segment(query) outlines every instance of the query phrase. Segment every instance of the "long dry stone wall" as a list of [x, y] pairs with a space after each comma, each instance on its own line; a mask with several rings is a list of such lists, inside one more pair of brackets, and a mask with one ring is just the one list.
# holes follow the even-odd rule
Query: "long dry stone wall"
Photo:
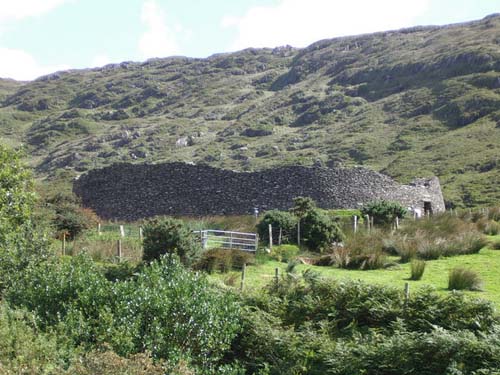
[[75, 180], [74, 191], [82, 200], [84, 205], [93, 209], [101, 218], [133, 221], [139, 219], [159, 215], [180, 215], [195, 216], [237, 214], [251, 214], [257, 207], [260, 212], [271, 209], [287, 209], [291, 207], [293, 197], [306, 196], [313, 198], [321, 208], [359, 208], [362, 204], [375, 200], [383, 199], [397, 201], [408, 207], [424, 209], [424, 202], [431, 205], [434, 212], [444, 211], [444, 203], [439, 182], [436, 177], [429, 179], [419, 179], [408, 185], [399, 184], [387, 176], [364, 168], [336, 169], [296, 166], [284, 167], [254, 172], [240, 172], [218, 169], [207, 166], [178, 163], [154, 164], [156, 165], [118, 164], [101, 169], [93, 170]]

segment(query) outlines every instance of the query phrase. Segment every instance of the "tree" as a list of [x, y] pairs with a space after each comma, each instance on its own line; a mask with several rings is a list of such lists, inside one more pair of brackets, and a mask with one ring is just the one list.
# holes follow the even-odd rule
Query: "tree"
[[21, 163], [21, 153], [7, 148], [0, 145], [0, 290], [4, 287], [15, 275], [33, 261], [41, 261], [49, 255], [46, 237], [35, 229], [33, 218], [33, 212], [35, 201], [35, 195], [33, 191], [33, 184], [30, 171]]
[[260, 240], [264, 242], [269, 242], [269, 225], [272, 225], [273, 228], [281, 228], [283, 235], [282, 242], [284, 243], [291, 242], [294, 238], [295, 229], [297, 224], [297, 217], [290, 212], [275, 210], [270, 210], [265, 213], [261, 221], [257, 225], [257, 230]]
[[144, 239], [143, 244], [144, 251], [142, 259], [148, 262], [159, 259], [163, 254], [174, 254], [178, 255], [182, 263], [188, 266], [192, 265], [199, 255], [201, 251], [201, 245], [190, 228], [181, 220], [165, 217], [157, 217], [147, 221], [143, 228]]
[[397, 217], [401, 219], [406, 215], [407, 211], [402, 205], [396, 202], [382, 200], [370, 202], [363, 206], [361, 210], [361, 213], [363, 216], [368, 215], [373, 218], [375, 224], [383, 225], [387, 225], [393, 223]]

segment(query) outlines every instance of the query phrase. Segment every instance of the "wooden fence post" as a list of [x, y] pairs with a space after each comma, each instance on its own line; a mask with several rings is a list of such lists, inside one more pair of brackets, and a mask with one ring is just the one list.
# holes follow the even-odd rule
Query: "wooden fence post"
[[405, 301], [405, 307], [407, 307], [409, 301], [410, 291], [410, 287], [408, 282], [406, 282], [405, 285], [404, 289]]
[[280, 226], [279, 231], [278, 245], [281, 246], [282, 238], [282, 229]]
[[117, 254], [118, 260], [120, 263], [122, 256], [122, 242], [120, 238], [117, 242]]
[[301, 219], [299, 218], [297, 225], [297, 244], [300, 249], [301, 243], [301, 241], [300, 224]]
[[269, 249], [272, 250], [273, 243], [272, 236], [272, 225], [270, 224], [268, 225], [269, 231]]
[[242, 269], [242, 273], [241, 280], [240, 290], [243, 291], [244, 287], [246, 270], [246, 263], [243, 263]]
[[101, 224], [99, 221], [97, 229], [99, 237], [101, 234]]
[[399, 218], [400, 217], [396, 216], [395, 221], [395, 228], [398, 229], [399, 229]]
[[370, 217], [369, 215], [365, 215], [366, 223], [366, 227], [369, 232], [370, 230]]
[[357, 231], [358, 219], [357, 215], [354, 215], [354, 225], [353, 230], [355, 234]]
[[62, 237], [62, 255], [66, 255], [66, 232], [63, 232]]
[[120, 225], [120, 233], [121, 237], [125, 237], [125, 235], [124, 226], [122, 225]]
[[275, 268], [275, 282], [278, 283], [279, 281], [279, 268]]
[[142, 242], [143, 239], [143, 231], [142, 227], [139, 227], [139, 237]]

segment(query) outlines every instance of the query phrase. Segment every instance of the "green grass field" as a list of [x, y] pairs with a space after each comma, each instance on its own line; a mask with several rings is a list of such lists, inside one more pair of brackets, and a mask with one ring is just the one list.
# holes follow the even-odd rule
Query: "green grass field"
[[[427, 261], [425, 272], [421, 280], [417, 281], [409, 280], [410, 272], [410, 263], [400, 264], [390, 268], [379, 270], [348, 270], [331, 267], [322, 267], [299, 264], [296, 269], [300, 272], [311, 269], [326, 277], [341, 279], [354, 279], [376, 284], [387, 285], [403, 289], [406, 282], [410, 284], [410, 291], [424, 287], [430, 286], [443, 293], [448, 293], [448, 271], [457, 266], [462, 266], [477, 271], [483, 280], [483, 292], [466, 292], [474, 296], [492, 301], [500, 309], [500, 250], [494, 250], [484, 247], [478, 254], [449, 257], [431, 261]], [[282, 275], [288, 264], [270, 260], [262, 264], [248, 267], [246, 271], [245, 288], [249, 290], [259, 290], [274, 279], [275, 268], [279, 268]], [[218, 280], [224, 280], [235, 274], [229, 274], [213, 274], [212, 278]], [[500, 240], [500, 235], [488, 238], [492, 240]]]

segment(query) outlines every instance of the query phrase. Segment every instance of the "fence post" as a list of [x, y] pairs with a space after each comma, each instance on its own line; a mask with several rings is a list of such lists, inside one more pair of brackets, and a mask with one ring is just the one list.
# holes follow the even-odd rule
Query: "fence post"
[[370, 232], [374, 227], [374, 218], [372, 215], [370, 218], [371, 222], [370, 220]]
[[358, 219], [357, 215], [355, 215], [353, 216], [354, 220], [354, 226], [353, 228], [355, 234], [357, 231]]
[[230, 232], [230, 239], [229, 248], [232, 249], [233, 247], [233, 234], [234, 233]]
[[139, 237], [142, 242], [143, 239], [143, 231], [142, 227], [139, 227]]
[[121, 237], [125, 237], [125, 235], [124, 226], [122, 225], [120, 225], [120, 233]]
[[279, 268], [275, 268], [275, 282], [278, 283], [279, 281]]
[[63, 232], [62, 237], [62, 255], [65, 255], [66, 253], [66, 232]]
[[272, 225], [270, 224], [268, 225], [269, 233], [269, 249], [272, 250], [273, 243], [272, 234]]
[[278, 245], [281, 246], [282, 238], [282, 229], [280, 226], [279, 231]]
[[300, 223], [301, 219], [299, 218], [297, 225], [297, 244], [300, 249], [301, 242], [300, 241]]
[[97, 229], [98, 231], [98, 235], [101, 235], [101, 224], [99, 221]]
[[120, 263], [122, 256], [122, 242], [120, 238], [117, 242], [117, 254], [118, 260]]
[[408, 282], [406, 282], [405, 285], [404, 289], [405, 301], [405, 307], [407, 307], [409, 301], [410, 291], [410, 287]]
[[245, 280], [246, 268], [246, 263], [243, 263], [242, 269], [242, 273], [241, 280], [240, 290], [243, 291], [244, 287]]
[[399, 218], [400, 217], [396, 216], [395, 221], [395, 225], [396, 227], [394, 228], [399, 229]]
[[255, 236], [255, 251], [257, 252], [259, 240], [259, 237], [257, 233]]
[[370, 217], [369, 215], [365, 215], [366, 223], [366, 227], [369, 232], [370, 230]]

